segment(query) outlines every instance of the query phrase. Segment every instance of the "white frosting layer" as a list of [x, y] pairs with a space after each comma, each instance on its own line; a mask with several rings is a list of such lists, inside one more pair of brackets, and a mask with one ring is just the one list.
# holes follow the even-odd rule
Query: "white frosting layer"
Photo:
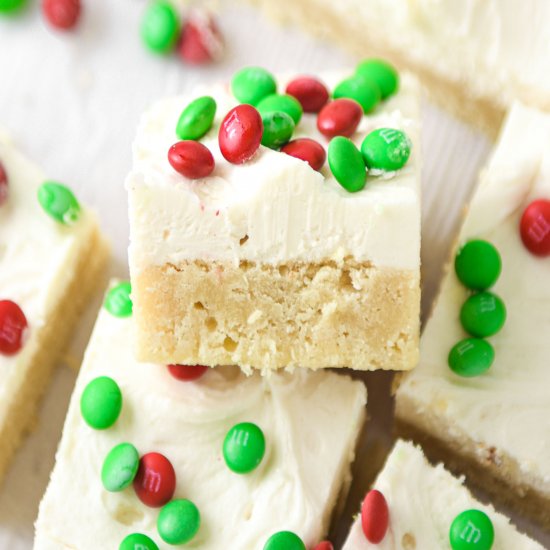
[[382, 492], [388, 504], [390, 521], [386, 536], [380, 544], [373, 544], [368, 542], [362, 531], [360, 514], [353, 525], [343, 550], [440, 550], [449, 548], [449, 531], [454, 518], [463, 511], [475, 508], [483, 511], [491, 518], [495, 532], [493, 550], [542, 550], [542, 546], [516, 531], [506, 517], [496, 512], [492, 506], [486, 506], [475, 500], [463, 484], [463, 480], [454, 477], [444, 469], [442, 463], [434, 467], [427, 462], [420, 449], [405, 441], [398, 441], [373, 487]]
[[[332, 506], [345, 479], [365, 413], [366, 393], [364, 385], [334, 373], [299, 370], [292, 374], [276, 374], [264, 379], [258, 374], [247, 377], [236, 367], [224, 367], [209, 371], [197, 382], [181, 382], [173, 379], [164, 366], [136, 363], [131, 354], [131, 320], [112, 317], [103, 309], [98, 319], [72, 399], [50, 484], [41, 505], [36, 527], [35, 550], [67, 548], [87, 550], [93, 540], [96, 548], [117, 548], [123, 538], [134, 531], [148, 534], [163, 549], [168, 549], [156, 532], [157, 509], [148, 508], [139, 501], [131, 487], [120, 493], [108, 493], [101, 484], [100, 473], [104, 457], [114, 445], [124, 441], [132, 442], [141, 454], [156, 451], [167, 455], [175, 468], [177, 480], [175, 498], [189, 498], [198, 506], [202, 517], [199, 533], [186, 547], [204, 550], [261, 550], [268, 537], [276, 531], [291, 530], [300, 535], [309, 548], [319, 541], [327, 529]], [[90, 379], [106, 374], [117, 380], [123, 395], [123, 410], [114, 427], [104, 431], [93, 431], [82, 419], [79, 407], [81, 393]], [[235, 423], [252, 421], [262, 428], [266, 438], [266, 455], [258, 468], [248, 475], [233, 474], [222, 459], [221, 446], [226, 433]]]
[[[386, 126], [405, 130], [414, 143], [411, 157], [403, 170], [388, 177], [370, 176], [366, 187], [358, 193], [349, 193], [336, 182], [326, 164], [321, 174], [312, 170], [307, 163], [262, 146], [251, 162], [238, 166], [230, 164], [220, 154], [217, 138], [219, 124], [225, 115], [237, 102], [224, 86], [201, 90], [192, 96], [169, 99], [157, 104], [143, 116], [134, 146], [134, 167], [126, 183], [129, 191], [131, 236], [130, 263], [132, 273], [136, 274], [151, 265], [177, 264], [185, 260], [230, 261], [237, 265], [240, 259], [275, 264], [291, 261], [317, 262], [330, 259], [340, 261], [349, 255], [360, 261], [372, 261], [375, 265], [407, 269], [419, 269], [420, 227], [418, 102], [416, 81], [403, 74], [401, 92], [377, 108], [373, 115], [364, 117], [353, 139], [359, 144], [370, 130]], [[214, 153], [216, 168], [211, 177], [191, 182], [175, 172], [167, 160], [168, 148], [177, 141], [175, 127], [182, 110], [193, 98], [206, 94], [213, 95], [218, 105], [215, 125], [202, 141]], [[329, 142], [316, 130], [316, 115], [305, 114], [296, 131], [295, 137], [311, 136], [327, 147]], [[325, 81], [331, 87], [346, 75], [326, 75]], [[284, 91], [284, 82], [280, 81], [279, 90]]]
[[37, 199], [37, 189], [46, 179], [37, 167], [26, 159], [5, 140], [0, 139], [0, 159], [8, 175], [9, 188], [7, 201], [0, 206], [0, 300], [8, 299], [17, 303], [25, 314], [28, 324], [23, 347], [17, 354], [10, 356], [0, 355], [0, 426], [7, 420], [7, 412], [14, 400], [19, 398], [19, 389], [31, 368], [40, 368], [40, 364], [30, 364], [30, 360], [39, 350], [42, 328], [56, 309], [59, 301], [74, 278], [74, 270], [95, 229], [96, 219], [92, 214], [83, 210], [77, 223], [70, 226], [65, 226], [55, 221], [44, 212]]
[[458, 85], [467, 85], [472, 94], [489, 97], [505, 107], [518, 97], [550, 109], [550, 75], [548, 68], [550, 61], [550, 3], [545, 0], [524, 0], [519, 7], [516, 0], [369, 0], [348, 0], [337, 2], [330, 0], [315, 0], [316, 5], [326, 5], [328, 13], [335, 13], [349, 24], [367, 31], [373, 43], [389, 44], [408, 58], [423, 67], [427, 66]]
[[501, 254], [503, 266], [502, 273], [493, 290], [502, 298], [507, 308], [507, 321], [502, 331], [490, 339], [496, 354], [494, 364], [485, 375], [468, 379], [457, 376], [447, 367], [447, 357], [452, 345], [466, 336], [459, 322], [459, 311], [468, 294], [456, 277], [453, 269], [447, 274], [436, 306], [422, 337], [420, 366], [406, 377], [397, 394], [398, 403], [401, 396], [415, 403], [419, 416], [426, 411], [443, 419], [453, 429], [449, 436], [467, 437], [480, 444], [480, 448], [495, 447], [497, 458], [501, 452], [516, 460], [525, 475], [550, 497], [550, 369], [550, 258], [540, 258], [530, 254], [520, 241], [519, 220], [524, 209], [531, 200], [538, 198], [550, 199], [550, 117], [516, 104], [510, 114], [492, 158], [482, 177], [459, 238], [459, 244], [473, 237], [485, 239], [493, 243]]

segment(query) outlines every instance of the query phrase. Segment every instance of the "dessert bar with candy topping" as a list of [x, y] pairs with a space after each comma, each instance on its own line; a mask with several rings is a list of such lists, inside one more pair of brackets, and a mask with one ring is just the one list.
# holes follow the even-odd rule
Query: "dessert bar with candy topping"
[[262, 8], [273, 18], [284, 23], [296, 23], [325, 38], [329, 38], [360, 56], [383, 56], [401, 68], [414, 72], [425, 85], [429, 97], [494, 138], [498, 133], [498, 129], [512, 103], [517, 100], [543, 110], [550, 110], [550, 79], [547, 68], [550, 63], [550, 52], [547, 46], [550, 16], [550, 4], [545, 0], [526, 0], [519, 11], [515, 0], [466, 0], [459, 2], [437, 0], [338, 0], [303, 0], [297, 3], [292, 0], [249, 0]]
[[134, 145], [134, 166], [127, 180], [131, 233], [130, 264], [137, 331], [137, 359], [163, 363], [236, 364], [245, 369], [352, 367], [361, 370], [385, 369], [408, 370], [417, 363], [419, 323], [420, 203], [419, 177], [420, 161], [417, 83], [409, 74], [398, 75], [390, 65], [377, 60], [376, 84], [353, 72], [275, 79], [268, 71], [254, 66], [242, 69], [232, 79], [231, 86], [221, 85], [198, 90], [193, 95], [162, 100], [143, 116]]
[[430, 466], [419, 447], [398, 439], [372, 489], [367, 494], [342, 550], [466, 550], [470, 549], [483, 550], [543, 550], [541, 545], [518, 532], [505, 516], [496, 512], [492, 506], [482, 504], [474, 498], [463, 484], [463, 479], [455, 478], [441, 465]]
[[404, 377], [397, 391], [396, 413], [402, 431], [422, 441], [428, 453], [440, 458], [522, 513], [535, 519], [550, 530], [550, 166], [550, 115], [516, 104], [511, 111], [492, 156], [482, 175], [457, 242], [457, 248], [421, 341], [421, 362], [412, 374]]
[[98, 282], [107, 257], [107, 248], [99, 232], [96, 216], [80, 205], [71, 191], [62, 184], [46, 180], [41, 171], [10, 144], [7, 139], [0, 138], [0, 479], [4, 474], [7, 466], [25, 431], [29, 430], [34, 418], [39, 398], [42, 394], [55, 366], [59, 361], [77, 318]]
[[294, 373], [275, 373], [264, 379], [258, 372], [248, 377], [236, 367], [171, 366], [137, 363], [133, 356], [131, 344], [132, 325], [128, 283], [113, 285], [98, 318], [73, 395], [50, 483], [41, 504], [36, 526], [35, 550], [70, 548], [77, 550], [89, 549], [92, 540], [96, 548], [144, 549], [165, 549], [189, 542], [189, 546], [205, 550], [227, 548], [238, 550], [287, 548], [301, 550], [315, 546], [326, 533], [333, 508], [347, 491], [357, 438], [365, 419], [366, 391], [363, 383], [329, 371], [311, 372], [302, 368]]

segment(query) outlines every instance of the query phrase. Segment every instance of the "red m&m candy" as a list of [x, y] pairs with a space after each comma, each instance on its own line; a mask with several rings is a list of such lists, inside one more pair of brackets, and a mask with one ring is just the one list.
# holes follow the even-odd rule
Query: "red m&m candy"
[[327, 541], [323, 541], [321, 542], [315, 546], [313, 550], [334, 550], [334, 548], [331, 542]]
[[322, 145], [310, 138], [299, 138], [288, 143], [281, 148], [280, 151], [286, 154], [307, 162], [314, 170], [320, 170], [324, 164], [326, 159], [326, 152]]
[[0, 206], [7, 200], [8, 192], [8, 179], [7, 174], [1, 162], [0, 163]]
[[146, 505], [152, 507], [160, 507], [167, 503], [172, 497], [174, 493], [176, 484], [176, 477], [174, 469], [171, 463], [163, 454], [152, 452], [142, 456], [140, 460], [138, 471], [133, 482], [134, 489], [139, 499]]
[[230, 110], [222, 122], [220, 128], [218, 137], [220, 149], [222, 154], [230, 163], [237, 164], [241, 164], [247, 161], [255, 154], [259, 147], [261, 142], [263, 131], [263, 124], [261, 116], [257, 110], [250, 105], [242, 104]]
[[189, 365], [171, 364], [167, 366], [171, 375], [175, 378], [182, 381], [193, 381], [198, 379], [202, 377], [208, 369], [208, 366], [198, 365]]
[[14, 302], [10, 300], [0, 300], [0, 353], [4, 355], [12, 355], [16, 353], [21, 349], [22, 345], [23, 334], [28, 325], [25, 315], [19, 306]]
[[201, 64], [210, 62], [220, 58], [223, 52], [223, 39], [220, 31], [214, 19], [210, 14], [199, 11], [194, 11], [189, 16], [187, 20], [184, 24], [178, 47], [179, 56], [185, 61], [192, 64]]
[[320, 112], [317, 119], [317, 126], [319, 131], [324, 135], [329, 138], [340, 136], [350, 137], [354, 133], [358, 126], [363, 115], [363, 109], [356, 101], [345, 98], [341, 98], [328, 103]]
[[211, 152], [206, 146], [199, 142], [191, 140], [186, 140], [175, 143], [169, 150], [168, 155], [168, 159], [171, 165], [177, 172], [190, 179], [197, 179], [206, 177], [210, 175], [214, 169], [215, 162]]
[[313, 113], [319, 112], [329, 99], [329, 93], [325, 85], [316, 78], [304, 76], [296, 78], [289, 83], [286, 88], [286, 94], [293, 96], [299, 101], [303, 108], [304, 112]]
[[378, 544], [383, 540], [388, 528], [389, 520], [389, 511], [387, 503], [382, 493], [377, 490], [370, 490], [367, 494], [362, 504], [361, 511], [361, 521], [364, 534], [368, 541], [374, 544]]
[[42, 5], [42, 10], [45, 17], [52, 26], [59, 29], [66, 30], [73, 28], [77, 24], [81, 11], [81, 4], [80, 0], [43, 0]]
[[523, 214], [520, 223], [520, 232], [523, 243], [528, 250], [533, 254], [539, 256], [550, 256], [550, 200], [540, 199], [532, 202], [528, 205]]

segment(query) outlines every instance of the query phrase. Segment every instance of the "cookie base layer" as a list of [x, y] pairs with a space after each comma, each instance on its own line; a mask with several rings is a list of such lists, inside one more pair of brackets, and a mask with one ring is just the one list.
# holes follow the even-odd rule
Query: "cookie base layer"
[[[268, 0], [247, 0], [260, 7], [273, 19], [279, 22], [297, 24], [315, 35], [330, 39], [360, 57], [381, 57], [395, 65], [398, 69], [412, 71], [424, 85], [424, 89], [433, 101], [464, 121], [482, 131], [492, 139], [496, 138], [509, 106], [498, 101], [492, 94], [484, 95], [477, 95], [462, 81], [451, 81], [435, 71], [428, 58], [425, 63], [419, 62], [411, 53], [397, 48], [387, 37], [392, 35], [384, 28], [360, 18], [354, 23], [353, 18], [343, 17], [338, 9], [331, 10], [313, 0], [303, 0], [297, 3], [292, 0], [281, 0], [275, 3]], [[545, 110], [550, 110], [550, 103], [547, 98], [536, 95], [532, 89], [521, 89], [520, 99], [524, 102]]]
[[470, 483], [487, 493], [498, 502], [512, 509], [517, 513], [530, 518], [550, 533], [550, 483], [522, 472], [520, 465], [506, 454], [495, 448], [474, 441], [465, 434], [446, 424], [442, 418], [434, 414], [424, 413], [420, 415], [417, 406], [401, 394], [396, 404], [396, 431], [398, 436], [405, 439], [411, 439], [421, 445], [431, 462], [444, 462], [449, 469], [458, 475], [465, 475]]
[[290, 263], [276, 266], [243, 262], [237, 267], [229, 263], [210, 263], [191, 261], [176, 266], [150, 267], [134, 277], [133, 292], [134, 312], [137, 328], [136, 346], [138, 360], [160, 363], [204, 364], [212, 366], [222, 364], [239, 364], [243, 369], [258, 368], [264, 370], [299, 366], [314, 369], [328, 367], [349, 367], [359, 370], [391, 369], [408, 370], [416, 366], [418, 355], [419, 314], [420, 293], [418, 272], [376, 267], [347, 260], [341, 265], [331, 262], [318, 264]]
[[40, 400], [53, 373], [54, 368], [59, 362], [78, 317], [101, 280], [101, 276], [108, 257], [108, 246], [96, 228], [88, 240], [84, 245], [74, 266], [67, 265], [66, 269], [74, 271], [69, 283], [63, 294], [62, 298], [56, 306], [54, 314], [45, 320], [44, 326], [40, 330], [40, 344], [37, 351], [23, 368], [27, 371], [19, 388], [12, 388], [11, 393], [12, 397], [3, 423], [0, 427], [0, 483], [3, 478], [11, 460], [26, 433], [31, 431], [36, 419], [36, 414]]

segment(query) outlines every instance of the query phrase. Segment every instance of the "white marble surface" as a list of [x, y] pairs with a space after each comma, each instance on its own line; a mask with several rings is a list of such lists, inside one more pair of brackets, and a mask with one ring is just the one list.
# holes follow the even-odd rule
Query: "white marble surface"
[[[228, 78], [236, 68], [246, 64], [258, 64], [275, 71], [302, 71], [310, 73], [352, 65], [357, 61], [342, 51], [309, 38], [296, 30], [280, 29], [265, 21], [254, 10], [223, 0], [220, 21], [228, 43], [225, 59], [216, 66], [197, 69], [182, 65], [176, 58], [159, 59], [148, 54], [141, 45], [138, 34], [139, 19], [146, 0], [84, 0], [85, 14], [79, 30], [68, 35], [51, 32], [42, 22], [37, 0], [32, 0], [30, 10], [16, 18], [0, 19], [0, 126], [5, 128], [22, 150], [41, 164], [49, 176], [68, 183], [82, 200], [98, 210], [105, 230], [113, 244], [114, 258], [112, 274], [125, 274], [128, 227], [123, 181], [131, 161], [130, 146], [139, 116], [148, 104], [161, 96], [187, 90], [200, 81], [205, 82]], [[483, 138], [429, 105], [425, 105], [423, 146], [425, 155], [423, 212], [424, 224], [423, 259], [425, 311], [429, 304], [463, 207], [471, 191], [476, 175], [490, 147]], [[75, 374], [64, 365], [58, 372], [43, 404], [35, 430], [20, 449], [5, 481], [0, 488], [0, 548], [19, 550], [32, 548], [33, 524], [39, 500], [46, 486]], [[375, 465], [380, 463], [389, 444], [391, 420], [387, 376], [369, 375], [370, 413], [374, 420], [360, 450], [360, 457], [354, 469], [357, 477], [343, 518], [333, 530], [334, 539], [342, 540]], [[72, 358], [81, 354], [95, 314], [90, 311], [72, 347]]]

